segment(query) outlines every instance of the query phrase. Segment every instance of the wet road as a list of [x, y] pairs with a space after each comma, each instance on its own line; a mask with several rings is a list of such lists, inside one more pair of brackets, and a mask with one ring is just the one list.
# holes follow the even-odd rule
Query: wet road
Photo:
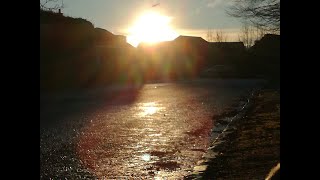
[[41, 107], [40, 120], [40, 161], [41, 165], [40, 178], [45, 179], [53, 178], [84, 179], [114, 179], [139, 177], [157, 179], [181, 179], [192, 172], [193, 167], [199, 162], [209, 146], [211, 129], [214, 125], [212, 117], [223, 112], [227, 108], [238, 103], [240, 99], [249, 95], [252, 89], [260, 86], [261, 81], [255, 80], [198, 80], [176, 83], [169, 83], [147, 84], [139, 88], [103, 88], [94, 90], [61, 94], [56, 96], [50, 95], [42, 95], [40, 101]]

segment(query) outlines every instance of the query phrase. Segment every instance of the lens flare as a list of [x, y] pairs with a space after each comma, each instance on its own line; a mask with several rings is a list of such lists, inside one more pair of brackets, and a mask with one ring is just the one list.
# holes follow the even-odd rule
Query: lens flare
[[156, 12], [147, 12], [145, 13], [139, 17], [132, 27], [128, 29], [129, 33], [127, 37], [127, 42], [132, 45], [136, 47], [137, 47], [140, 42], [153, 43], [155, 43], [163, 41], [169, 41], [174, 39], [179, 36], [178, 35], [172, 28], [170, 25], [172, 18], [167, 16], [162, 15]]

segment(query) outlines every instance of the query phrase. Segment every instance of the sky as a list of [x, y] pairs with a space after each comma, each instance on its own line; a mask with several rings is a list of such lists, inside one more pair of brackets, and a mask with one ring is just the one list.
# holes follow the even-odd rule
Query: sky
[[[78, 17], [86, 19], [93, 23], [94, 26], [108, 30], [114, 34], [128, 36], [128, 30], [138, 16], [145, 11], [154, 10], [172, 18], [170, 23], [173, 28], [179, 35], [199, 36], [205, 39], [208, 29], [221, 29], [226, 33], [228, 37], [227, 41], [236, 41], [242, 24], [236, 19], [227, 15], [225, 11], [227, 6], [231, 3], [232, 0], [63, 0], [64, 6], [62, 10], [65, 16]], [[160, 4], [155, 7], [151, 6], [158, 3]]]

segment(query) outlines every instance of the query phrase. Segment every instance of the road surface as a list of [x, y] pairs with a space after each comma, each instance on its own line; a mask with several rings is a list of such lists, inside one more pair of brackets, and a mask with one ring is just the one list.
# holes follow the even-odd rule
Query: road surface
[[149, 179], [180, 179], [190, 174], [209, 147], [211, 130], [214, 125], [213, 116], [222, 113], [225, 109], [237, 104], [241, 98], [248, 96], [253, 89], [258, 87], [263, 83], [258, 80], [238, 80], [234, 79], [224, 80], [202, 80], [168, 83], [147, 84], [138, 88], [118, 87], [89, 90], [54, 95], [42, 94], [40, 98], [40, 160], [41, 166], [40, 175], [41, 179], [57, 178], [62, 179], [116, 179], [140, 177]]

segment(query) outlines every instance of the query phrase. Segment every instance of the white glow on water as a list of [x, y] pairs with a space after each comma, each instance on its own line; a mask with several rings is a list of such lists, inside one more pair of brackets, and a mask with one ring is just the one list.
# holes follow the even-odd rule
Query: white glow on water
[[140, 108], [143, 111], [138, 114], [141, 116], [145, 116], [152, 115], [159, 111], [162, 108], [158, 107], [158, 105], [154, 102], [151, 102], [147, 103], [143, 103], [142, 107], [141, 105]]
[[150, 154], [143, 154], [141, 157], [142, 160], [146, 161], [150, 161], [151, 157]]

